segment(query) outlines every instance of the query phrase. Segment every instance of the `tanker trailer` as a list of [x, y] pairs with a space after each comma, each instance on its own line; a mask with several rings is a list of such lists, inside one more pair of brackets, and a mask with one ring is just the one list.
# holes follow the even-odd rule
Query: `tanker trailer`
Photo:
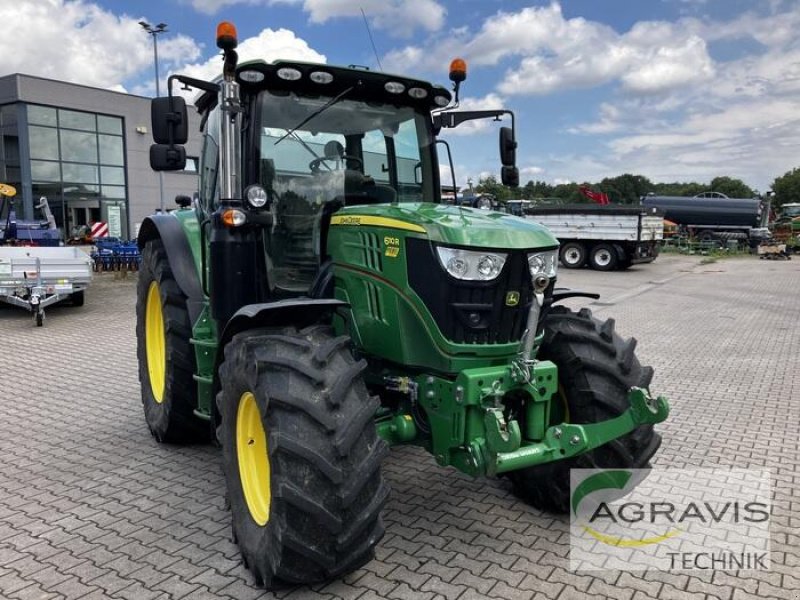
[[759, 197], [749, 198], [731, 198], [719, 192], [705, 192], [693, 197], [648, 195], [641, 198], [641, 204], [646, 207], [659, 209], [664, 212], [664, 218], [677, 224], [683, 230], [700, 241], [731, 240], [747, 241], [753, 248], [763, 240], [769, 238], [768, 222], [770, 210], [770, 201]]

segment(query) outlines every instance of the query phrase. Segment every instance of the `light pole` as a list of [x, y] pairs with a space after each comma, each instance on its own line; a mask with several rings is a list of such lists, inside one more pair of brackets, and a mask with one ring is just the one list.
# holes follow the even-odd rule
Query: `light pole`
[[145, 21], [140, 21], [139, 24], [153, 39], [155, 76], [156, 92], [156, 97], [160, 96], [159, 72], [158, 53], [157, 36], [168, 31], [166, 23], [159, 23], [154, 27]]
[[[145, 21], [140, 21], [139, 24], [153, 39], [154, 58], [156, 97], [160, 97], [160, 90], [157, 36], [168, 31], [166, 23], [159, 23], [154, 27]], [[164, 196], [163, 173], [159, 170], [160, 211], [164, 213]]]

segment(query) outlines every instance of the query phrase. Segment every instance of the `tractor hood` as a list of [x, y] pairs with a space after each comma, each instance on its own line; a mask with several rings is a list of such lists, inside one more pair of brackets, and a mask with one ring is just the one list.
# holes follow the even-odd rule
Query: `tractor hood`
[[558, 241], [547, 228], [530, 220], [498, 212], [434, 203], [404, 203], [350, 206], [337, 211], [331, 224], [344, 225], [373, 225], [426, 234], [431, 241], [453, 246], [470, 246], [499, 249], [546, 249], [558, 247]]

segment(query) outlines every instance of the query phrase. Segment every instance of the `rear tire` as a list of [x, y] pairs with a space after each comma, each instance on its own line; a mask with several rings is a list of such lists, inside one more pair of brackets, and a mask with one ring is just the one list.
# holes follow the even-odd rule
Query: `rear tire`
[[82, 307], [85, 302], [85, 290], [80, 290], [82, 291], [75, 292], [70, 296], [71, 304], [76, 307]]
[[560, 258], [562, 263], [565, 268], [576, 269], [583, 267], [586, 261], [586, 248], [581, 242], [567, 242], [561, 247], [560, 254]]
[[373, 419], [378, 406], [378, 398], [369, 396], [361, 374], [367, 363], [352, 359], [347, 336], [333, 337], [328, 327], [316, 326], [298, 332], [292, 328], [248, 331], [237, 335], [225, 348], [225, 359], [219, 370], [222, 388], [216, 399], [222, 422], [216, 431], [223, 451], [223, 465], [230, 503], [234, 539], [240, 549], [244, 564], [253, 574], [257, 584], [272, 588], [280, 583], [301, 584], [323, 581], [349, 573], [371, 560], [384, 529], [380, 514], [389, 492], [380, 472], [381, 463], [388, 450], [386, 444], [378, 438]]
[[601, 243], [594, 246], [591, 250], [589, 258], [589, 262], [592, 269], [600, 271], [611, 271], [617, 268], [618, 261], [616, 252], [613, 246], [609, 244]]
[[[559, 397], [562, 404], [554, 404], [551, 425], [567, 422], [580, 424], [594, 423], [614, 418], [629, 408], [627, 392], [633, 386], [648, 388], [653, 375], [653, 368], [641, 366], [635, 355], [636, 339], [623, 340], [615, 331], [613, 319], [601, 322], [593, 318], [590, 309], [583, 309], [576, 313], [560, 305], [551, 309], [544, 322], [545, 337], [536, 358], [553, 361], [559, 369]], [[508, 473], [516, 494], [534, 507], [550, 512], [565, 513], [569, 510], [570, 468], [648, 468], [650, 459], [659, 447], [661, 439], [651, 425], [642, 425], [627, 435], [593, 450], [575, 457]]]
[[137, 287], [137, 351], [142, 400], [146, 423], [158, 442], [179, 443], [207, 441], [210, 436], [210, 428], [192, 413], [197, 404], [196, 385], [192, 376], [194, 372], [194, 354], [190, 343], [191, 327], [185, 296], [180, 289], [172, 273], [163, 243], [160, 239], [148, 241], [142, 253], [142, 264]]

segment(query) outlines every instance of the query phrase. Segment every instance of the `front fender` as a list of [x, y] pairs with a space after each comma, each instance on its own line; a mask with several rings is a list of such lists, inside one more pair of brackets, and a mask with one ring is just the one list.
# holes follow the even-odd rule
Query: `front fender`
[[194, 254], [186, 231], [179, 219], [171, 214], [156, 214], [146, 217], [141, 226], [137, 240], [138, 247], [142, 250], [146, 243], [154, 239], [160, 239], [164, 245], [170, 268], [180, 289], [187, 298], [187, 307], [192, 325], [196, 322], [204, 305], [205, 297], [200, 279]]
[[301, 298], [297, 298], [249, 305], [240, 308], [225, 325], [217, 347], [214, 369], [213, 398], [218, 393], [220, 386], [218, 373], [219, 367], [224, 357], [224, 349], [229, 341], [238, 333], [255, 328], [287, 326], [293, 325], [300, 329], [321, 321], [338, 308], [350, 306], [344, 301], [333, 299]]

